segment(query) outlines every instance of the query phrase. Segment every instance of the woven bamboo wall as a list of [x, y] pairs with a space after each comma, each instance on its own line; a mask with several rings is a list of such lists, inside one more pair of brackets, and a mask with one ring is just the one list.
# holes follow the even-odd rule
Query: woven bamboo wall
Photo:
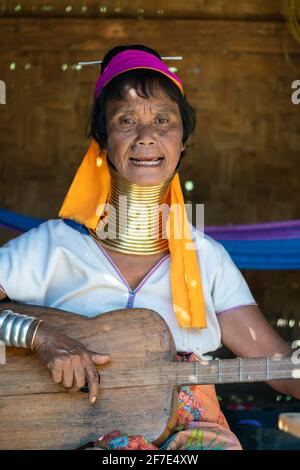
[[[184, 61], [170, 64], [177, 67], [188, 97], [197, 110], [198, 123], [196, 132], [191, 141], [181, 174], [182, 181], [193, 180], [195, 189], [185, 195], [187, 199], [205, 204], [205, 224], [248, 223], [300, 218], [299, 152], [300, 148], [300, 107], [291, 103], [291, 83], [300, 77], [300, 45], [290, 36], [283, 18], [281, 0], [234, 0], [146, 1], [73, 1], [2, 2], [0, 9], [0, 79], [6, 82], [6, 104], [0, 106], [0, 190], [1, 206], [25, 214], [40, 217], [55, 217], [76, 169], [88, 146], [85, 130], [98, 69], [95, 65], [76, 70], [77, 61], [101, 59], [108, 49], [118, 44], [143, 43], [158, 50], [162, 55], [183, 55]], [[255, 294], [265, 312], [272, 317], [293, 314], [299, 321], [300, 283], [299, 272], [279, 273], [245, 273]]]

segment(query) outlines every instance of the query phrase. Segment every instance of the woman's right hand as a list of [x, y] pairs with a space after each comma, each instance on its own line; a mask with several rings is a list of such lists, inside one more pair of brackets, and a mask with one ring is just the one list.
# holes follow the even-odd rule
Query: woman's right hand
[[100, 354], [89, 350], [78, 341], [67, 336], [43, 322], [38, 329], [34, 341], [33, 350], [47, 367], [54, 382], [62, 384], [68, 391], [73, 392], [77, 391], [84, 386], [87, 380], [89, 389], [89, 399], [91, 403], [95, 402], [97, 397], [100, 380], [100, 376], [95, 366], [105, 364], [110, 360], [110, 356], [106, 354]]

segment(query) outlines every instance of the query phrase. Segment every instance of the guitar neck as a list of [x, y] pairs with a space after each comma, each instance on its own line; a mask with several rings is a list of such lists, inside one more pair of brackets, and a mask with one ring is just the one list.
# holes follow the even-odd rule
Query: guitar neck
[[194, 362], [174, 362], [158, 365], [150, 365], [146, 367], [124, 368], [116, 373], [116, 370], [105, 370], [101, 372], [101, 380], [102, 388], [108, 388], [152, 385], [165, 384], [184, 385], [203, 384], [214, 384], [244, 382], [250, 382], [274, 380], [295, 379], [300, 379], [300, 365], [294, 364], [290, 355], [283, 358], [271, 358], [267, 357], [257, 358], [241, 358], [204, 361], [206, 360], [198, 360]]
[[295, 379], [300, 378], [300, 364], [294, 364], [291, 356], [277, 358], [275, 357], [271, 358], [267, 357], [253, 358], [217, 359], [208, 361], [202, 360], [189, 363], [178, 363], [176, 375], [176, 380], [178, 384], [186, 385], [195, 384], [213, 384], [243, 382], [250, 382], [274, 380]]

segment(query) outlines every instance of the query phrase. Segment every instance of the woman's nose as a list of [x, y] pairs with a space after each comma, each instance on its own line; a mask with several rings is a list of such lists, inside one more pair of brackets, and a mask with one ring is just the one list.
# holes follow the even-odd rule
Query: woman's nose
[[155, 139], [153, 133], [153, 129], [151, 125], [142, 125], [138, 127], [137, 135], [135, 141], [136, 145], [144, 145], [155, 144]]

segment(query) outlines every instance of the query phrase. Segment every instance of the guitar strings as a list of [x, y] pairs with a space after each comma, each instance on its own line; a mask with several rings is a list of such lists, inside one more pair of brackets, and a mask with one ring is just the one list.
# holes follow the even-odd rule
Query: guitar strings
[[[192, 383], [191, 376], [196, 377], [198, 382], [202, 380], [207, 383], [207, 379], [211, 383], [219, 383], [218, 380], [214, 380], [213, 374], [214, 375], [222, 379], [231, 378], [234, 380], [238, 378], [238, 382], [245, 381], [258, 381], [273, 380], [287, 378], [292, 378], [293, 372], [297, 371], [297, 375], [294, 379], [300, 378], [300, 367], [298, 368], [294, 366], [292, 368], [288, 368], [284, 370], [274, 370], [270, 367], [269, 367], [266, 375], [266, 370], [252, 373], [250, 370], [245, 371], [235, 370], [227, 371], [223, 372], [223, 366], [219, 370], [217, 369], [213, 371], [205, 373], [201, 373], [197, 370], [197, 377], [195, 376], [193, 362], [185, 364], [191, 365], [190, 373], [182, 374], [180, 370], [173, 366], [165, 367], [159, 369], [155, 368], [131, 369], [121, 370], [119, 375], [131, 376], [132, 380], [136, 380], [140, 377], [145, 378], [145, 371], [153, 373], [154, 382], [163, 381], [163, 378], [159, 377], [159, 372], [164, 374], [168, 384], [169, 383], [189, 382]], [[277, 377], [273, 378], [271, 374], [276, 374]], [[286, 377], [286, 374], [290, 374], [291, 377]], [[105, 374], [107, 379], [110, 374]], [[151, 373], [148, 378], [151, 380]], [[116, 370], [112, 372], [116, 374]], [[167, 377], [171, 375], [174, 377]]]

